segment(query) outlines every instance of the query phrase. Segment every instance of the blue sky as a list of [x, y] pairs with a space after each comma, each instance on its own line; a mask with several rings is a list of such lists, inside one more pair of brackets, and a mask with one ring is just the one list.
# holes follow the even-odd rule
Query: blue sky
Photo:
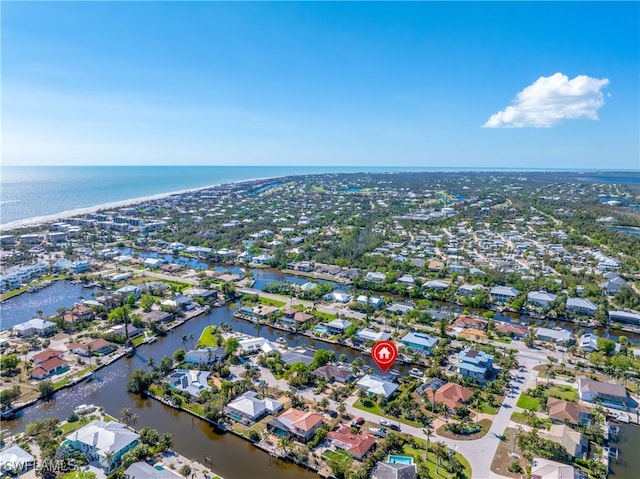
[[639, 3], [460, 3], [324, 3], [2, 2], [2, 155], [4, 164], [118, 164], [345, 165], [640, 169], [639, 122]]

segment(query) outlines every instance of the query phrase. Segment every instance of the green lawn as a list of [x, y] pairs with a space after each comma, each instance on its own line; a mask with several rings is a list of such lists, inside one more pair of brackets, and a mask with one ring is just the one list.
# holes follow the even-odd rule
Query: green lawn
[[[427, 465], [430, 477], [436, 479], [440, 477], [445, 478], [450, 478], [451, 476], [442, 465], [439, 467], [438, 474], [435, 473], [436, 469], [435, 456], [432, 452], [433, 444], [433, 439], [430, 443], [430, 450]], [[419, 458], [424, 459], [426, 441], [422, 439], [417, 439], [418, 442], [421, 442], [421, 448], [419, 449], [414, 448], [407, 444], [403, 445], [403, 455], [413, 456], [416, 461]], [[469, 463], [467, 459], [459, 453], [456, 453], [456, 457], [464, 467], [464, 471], [463, 474], [466, 479], [472, 479], [472, 471]]]
[[332, 314], [316, 310], [316, 311], [313, 312], [313, 315], [317, 318], [321, 319], [324, 321], [331, 321], [336, 318], [336, 316]]
[[280, 301], [273, 299], [260, 296], [258, 300], [259, 303], [265, 305], [273, 306], [277, 307], [281, 307], [286, 305], [286, 302]]
[[68, 434], [78, 429], [84, 425], [82, 423], [79, 419], [78, 421], [72, 422], [67, 422], [60, 425], [59, 427], [63, 432], [63, 436]]
[[512, 341], [512, 339], [507, 337], [503, 337], [497, 336], [493, 338], [494, 341], [503, 343], [510, 344]]
[[518, 399], [517, 406], [524, 409], [537, 410], [539, 405], [539, 401], [537, 398], [524, 394]]
[[547, 390], [547, 396], [561, 399], [572, 402], [577, 402], [578, 398], [578, 393], [575, 389], [570, 386], [555, 385]]
[[198, 341], [198, 344], [205, 346], [218, 347], [215, 334], [216, 328], [215, 326], [208, 326], [204, 328]]
[[392, 421], [399, 422], [415, 427], [419, 428], [424, 427], [424, 425], [415, 421], [409, 420], [405, 418], [401, 417], [395, 417], [387, 415], [385, 413], [378, 405], [375, 401], [371, 400], [369, 401], [370, 405], [366, 406], [361, 403], [359, 398], [353, 405], [354, 408], [369, 412], [388, 419]]
[[497, 408], [490, 405], [486, 402], [482, 402], [478, 408], [477, 408], [479, 412], [493, 415], [497, 414], [498, 409]]

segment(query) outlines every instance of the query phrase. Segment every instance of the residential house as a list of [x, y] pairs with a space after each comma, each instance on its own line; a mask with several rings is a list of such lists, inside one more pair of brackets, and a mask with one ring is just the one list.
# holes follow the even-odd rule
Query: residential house
[[401, 315], [409, 312], [415, 309], [412, 305], [403, 303], [395, 303], [385, 309], [388, 312], [394, 314]]
[[526, 325], [512, 323], [500, 322], [496, 324], [495, 329], [496, 333], [518, 339], [524, 338], [527, 335], [528, 329]]
[[412, 463], [400, 462], [378, 462], [371, 476], [372, 479], [417, 479], [417, 474], [416, 465]]
[[400, 284], [407, 286], [413, 286], [415, 281], [415, 279], [412, 275], [408, 274], [404, 274], [404, 275], [399, 278], [398, 278], [397, 282]]
[[98, 461], [101, 467], [107, 472], [111, 471], [115, 467], [119, 465], [122, 455], [136, 446], [139, 442], [140, 435], [128, 429], [122, 424], [116, 421], [107, 421], [96, 420], [67, 435], [63, 444], [71, 447], [86, 454], [90, 461]]
[[450, 411], [454, 411], [458, 407], [464, 406], [464, 405], [473, 394], [472, 390], [451, 382], [446, 383], [446, 384], [435, 389], [430, 388], [425, 390], [425, 394], [428, 401], [434, 403], [443, 403]]
[[466, 283], [462, 285], [457, 289], [457, 294], [461, 296], [474, 296], [478, 292], [484, 290], [484, 287], [480, 284], [472, 284]]
[[446, 281], [438, 280], [431, 280], [423, 284], [423, 288], [435, 291], [445, 291], [450, 285], [450, 283]]
[[497, 286], [492, 288], [490, 292], [490, 296], [495, 302], [499, 303], [503, 303], [516, 298], [520, 292], [516, 288], [504, 286]]
[[370, 281], [376, 283], [383, 283], [386, 279], [386, 277], [384, 273], [374, 272], [369, 272], [365, 275], [364, 280], [366, 281]]
[[116, 335], [122, 336], [123, 338], [127, 336], [130, 339], [136, 338], [144, 333], [143, 329], [137, 327], [132, 324], [124, 324], [118, 325], [113, 327], [108, 330], [109, 333]]
[[0, 471], [4, 473], [9, 473], [17, 476], [25, 473], [36, 466], [36, 462], [34, 456], [27, 452], [18, 445], [16, 444], [0, 452]]
[[401, 344], [407, 347], [418, 351], [425, 352], [431, 352], [434, 347], [438, 345], [438, 339], [423, 333], [419, 333], [409, 332], [400, 340]]
[[316, 368], [313, 372], [313, 374], [319, 377], [325, 379], [329, 383], [333, 382], [334, 380], [340, 383], [347, 383], [353, 381], [355, 377], [351, 369], [343, 366], [329, 364]]
[[314, 318], [311, 314], [301, 311], [296, 310], [291, 307], [283, 312], [281, 320], [284, 324], [295, 327], [300, 327], [312, 319]]
[[556, 398], [549, 397], [546, 405], [548, 410], [549, 418], [556, 423], [565, 423], [573, 425], [584, 424], [589, 425], [592, 417], [591, 410], [587, 407], [577, 403], [571, 402]]
[[113, 293], [122, 296], [120, 297], [126, 298], [130, 295], [132, 294], [135, 298], [137, 300], [140, 298], [141, 292], [139, 288], [137, 286], [133, 285], [125, 285], [124, 287], [120, 288]]
[[173, 472], [168, 468], [157, 469], [153, 466], [145, 462], [139, 462], [132, 463], [124, 472], [125, 479], [179, 479], [180, 477], [177, 472]]
[[564, 424], [555, 424], [557, 425], [552, 425], [549, 431], [541, 433], [541, 437], [549, 439], [562, 445], [566, 450], [568, 455], [573, 459], [577, 458], [586, 460], [588, 451], [588, 437], [572, 429]]
[[580, 400], [592, 403], [598, 403], [604, 406], [619, 409], [626, 410], [628, 406], [626, 388], [615, 381], [605, 382], [596, 381], [583, 376], [578, 378], [578, 390]]
[[538, 327], [536, 330], [536, 335], [539, 340], [550, 342], [558, 344], [567, 344], [572, 341], [571, 334], [568, 330], [561, 328], [553, 328]]
[[579, 469], [569, 465], [541, 458], [534, 458], [531, 474], [531, 479], [587, 479], [588, 476]]
[[441, 271], [444, 267], [444, 263], [440, 261], [434, 260], [429, 262], [428, 267], [429, 271], [436, 272], [437, 272]]
[[316, 431], [323, 423], [323, 416], [315, 412], [305, 412], [291, 407], [278, 417], [271, 420], [267, 423], [267, 430], [281, 437], [285, 437], [305, 444], [314, 437]]
[[586, 299], [582, 298], [568, 298], [566, 304], [566, 308], [568, 311], [572, 311], [580, 315], [591, 316], [598, 310], [598, 306], [592, 302]]
[[485, 331], [487, 329], [488, 321], [486, 320], [465, 315], [458, 315], [456, 319], [453, 324], [454, 328], [461, 330], [462, 329], [469, 329], [481, 331]]
[[39, 318], [34, 318], [17, 325], [12, 328], [20, 337], [25, 337], [35, 335], [42, 337], [45, 337], [55, 333], [56, 329], [55, 323]]
[[629, 312], [623, 311], [609, 311], [609, 318], [611, 321], [640, 326], [640, 314], [636, 313]]
[[65, 360], [57, 356], [54, 356], [37, 364], [35, 368], [31, 372], [31, 377], [35, 379], [41, 380], [56, 374], [59, 374], [69, 369], [69, 363]]
[[325, 295], [324, 299], [328, 301], [331, 301], [345, 304], [349, 303], [352, 299], [352, 296], [346, 293], [338, 292], [333, 292], [326, 295]]
[[211, 373], [207, 371], [193, 370], [177, 369], [166, 377], [165, 382], [167, 382], [171, 388], [181, 391], [186, 391], [193, 397], [198, 398], [202, 390], [212, 389], [208, 384], [208, 378]]
[[542, 308], [547, 309], [556, 301], [557, 295], [544, 291], [532, 291], [527, 294], [527, 298], [528, 302]]
[[290, 366], [296, 363], [301, 362], [308, 366], [312, 364], [314, 358], [312, 353], [304, 349], [301, 350], [297, 349], [292, 349], [294, 350], [289, 350], [282, 354], [281, 361], [286, 365]]
[[380, 331], [376, 331], [372, 329], [368, 328], [363, 328], [357, 332], [354, 338], [357, 342], [364, 342], [371, 341], [376, 342], [382, 340], [386, 340], [391, 337], [391, 333]]
[[360, 388], [365, 390], [369, 395], [373, 396], [382, 395], [386, 398], [388, 398], [398, 389], [399, 385], [376, 376], [372, 375], [365, 375], [355, 384]]
[[37, 365], [52, 358], [56, 358], [63, 359], [64, 352], [55, 350], [48, 349], [36, 354], [29, 359]]
[[193, 287], [188, 289], [184, 291], [184, 295], [190, 298], [202, 298], [205, 302], [210, 303], [216, 300], [218, 296], [218, 292], [216, 290], [200, 288]]
[[464, 376], [476, 379], [481, 382], [490, 377], [492, 371], [493, 361], [493, 356], [485, 352], [472, 349], [464, 349], [458, 353], [458, 362], [457, 369], [458, 373]]
[[142, 316], [142, 322], [147, 324], [156, 323], [163, 323], [168, 322], [175, 318], [173, 313], [158, 310], [153, 310], [146, 313]]
[[360, 433], [356, 434], [352, 433], [350, 428], [344, 424], [340, 424], [336, 430], [330, 431], [327, 435], [327, 440], [335, 447], [342, 449], [351, 453], [353, 457], [361, 461], [370, 449], [375, 445], [376, 441], [374, 437], [367, 433]]
[[577, 346], [580, 349], [586, 352], [590, 353], [598, 350], [597, 341], [598, 337], [592, 333], [586, 333], [581, 336], [578, 341]]
[[268, 340], [262, 337], [253, 337], [251, 338], [243, 338], [239, 339], [239, 349], [241, 353], [248, 354], [257, 353], [261, 352], [267, 354], [278, 351], [277, 346]]
[[372, 296], [360, 295], [356, 298], [356, 302], [357, 302], [364, 305], [369, 305], [377, 308], [382, 306], [383, 302], [382, 298], [377, 296]]
[[200, 365], [200, 366], [209, 365], [223, 361], [225, 356], [225, 347], [206, 347], [202, 349], [190, 350], [185, 355], [184, 362], [186, 363]]
[[238, 422], [249, 425], [259, 420], [264, 416], [278, 411], [283, 408], [282, 403], [270, 398], [258, 399], [256, 391], [247, 391], [229, 403], [224, 409], [224, 414]]
[[353, 324], [349, 321], [344, 319], [339, 319], [337, 318], [330, 322], [325, 324], [325, 326], [330, 334], [342, 334]]
[[620, 292], [621, 289], [627, 284], [625, 280], [616, 274], [614, 273], [608, 273], [604, 275], [606, 281], [599, 284], [599, 287], [604, 290], [607, 295], [614, 295]]

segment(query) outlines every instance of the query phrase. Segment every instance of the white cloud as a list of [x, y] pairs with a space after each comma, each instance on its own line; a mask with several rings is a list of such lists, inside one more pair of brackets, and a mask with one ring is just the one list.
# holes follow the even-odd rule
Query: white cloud
[[603, 94], [601, 90], [609, 84], [609, 80], [593, 78], [585, 75], [580, 75], [570, 80], [567, 76], [560, 72], [548, 77], [541, 77], [518, 93], [513, 105], [492, 115], [482, 127], [489, 128], [520, 128], [524, 127], [547, 128], [556, 124], [563, 120], [584, 118], [597, 121], [597, 111], [605, 104]]

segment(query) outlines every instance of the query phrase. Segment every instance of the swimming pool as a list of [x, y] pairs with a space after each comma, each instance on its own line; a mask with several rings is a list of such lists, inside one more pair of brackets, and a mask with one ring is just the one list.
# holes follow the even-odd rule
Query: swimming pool
[[394, 455], [390, 455], [389, 454], [387, 463], [408, 464], [412, 464], [415, 462], [414, 461], [413, 457], [407, 456]]
[[328, 331], [326, 327], [318, 325], [318, 326], [315, 327], [315, 331], [322, 333], [326, 333]]

